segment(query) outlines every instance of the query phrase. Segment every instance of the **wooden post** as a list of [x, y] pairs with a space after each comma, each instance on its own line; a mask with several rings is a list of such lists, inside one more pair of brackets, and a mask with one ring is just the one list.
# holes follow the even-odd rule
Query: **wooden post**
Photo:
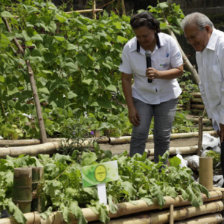
[[32, 191], [32, 169], [30, 168], [15, 168], [14, 171], [14, 178], [13, 195], [13, 199], [14, 203], [18, 206], [23, 213], [26, 213], [31, 211]]
[[[40, 103], [37, 91], [36, 83], [34, 77], [34, 73], [30, 64], [29, 60], [26, 60], [27, 70], [28, 68], [28, 73], [30, 77], [30, 80], [31, 86], [33, 93], [35, 103], [37, 115], [40, 131], [40, 138], [42, 143], [48, 142], [47, 141], [47, 137], [45, 128], [44, 121], [42, 116]], [[24, 50], [22, 46], [20, 44], [16, 38], [13, 39], [21, 54], [24, 55]], [[3, 20], [9, 32], [11, 33], [11, 29], [6, 18], [2, 17]]]
[[32, 167], [32, 186], [33, 198], [31, 206], [31, 210], [34, 211], [42, 212], [42, 201], [39, 190], [40, 183], [43, 178], [44, 168], [42, 167]]

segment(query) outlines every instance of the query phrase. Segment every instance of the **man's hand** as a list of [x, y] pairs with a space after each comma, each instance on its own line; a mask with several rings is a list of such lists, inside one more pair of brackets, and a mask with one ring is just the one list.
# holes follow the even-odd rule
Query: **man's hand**
[[140, 124], [140, 120], [137, 110], [134, 108], [130, 109], [129, 108], [129, 113], [128, 118], [129, 116], [129, 120], [134, 126], [138, 126]]

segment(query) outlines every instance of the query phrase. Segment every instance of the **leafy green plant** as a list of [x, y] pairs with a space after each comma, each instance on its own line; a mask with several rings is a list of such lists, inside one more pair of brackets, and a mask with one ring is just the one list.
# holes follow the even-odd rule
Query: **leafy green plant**
[[17, 158], [8, 157], [5, 159], [0, 159], [0, 199], [0, 210], [5, 209], [12, 214], [18, 223], [26, 223], [23, 215], [14, 204], [12, 201], [13, 169], [17, 167], [36, 166], [44, 166], [44, 179], [40, 187], [41, 196], [44, 202], [42, 217], [45, 218], [53, 211], [61, 211], [66, 222], [69, 222], [71, 214], [75, 216], [80, 224], [87, 223], [82, 213], [81, 208], [86, 207], [91, 207], [95, 212], [99, 214], [100, 220], [105, 223], [109, 220], [108, 213], [105, 206], [99, 204], [96, 187], [82, 188], [82, 179], [80, 169], [83, 166], [114, 160], [118, 161], [119, 180], [107, 183], [107, 194], [110, 212], [115, 213], [117, 210], [117, 203], [142, 199], [149, 204], [158, 203], [162, 208], [165, 202], [163, 197], [168, 196], [175, 197], [180, 194], [186, 200], [190, 201], [194, 207], [202, 204], [201, 193], [205, 193], [208, 197], [208, 191], [201, 185], [194, 181], [192, 177], [192, 171], [188, 168], [179, 168], [180, 160], [174, 156], [170, 161], [169, 167], [165, 163], [168, 159], [168, 153], [165, 153], [157, 164], [147, 159], [147, 154], [137, 154], [133, 157], [129, 157], [125, 151], [123, 154], [113, 156], [109, 153], [99, 149], [100, 148], [96, 145], [95, 151], [84, 151], [74, 150], [71, 156], [59, 154], [55, 154], [51, 157], [47, 155], [38, 154], [38, 158], [31, 156], [26, 156], [22, 155]]

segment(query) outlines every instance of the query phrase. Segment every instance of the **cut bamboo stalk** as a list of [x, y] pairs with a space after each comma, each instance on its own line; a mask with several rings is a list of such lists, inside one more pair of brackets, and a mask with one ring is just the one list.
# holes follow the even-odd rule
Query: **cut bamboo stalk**
[[[118, 204], [118, 211], [114, 214], [109, 213], [110, 218], [115, 218], [123, 216], [137, 213], [147, 211], [158, 209], [162, 208], [157, 204], [148, 205], [145, 201], [141, 200], [137, 200], [139, 201], [126, 202]], [[190, 203], [189, 201], [183, 200], [181, 196], [174, 198], [167, 196], [165, 198], [164, 196], [165, 203], [162, 209], [167, 208], [172, 204], [176, 207], [180, 206], [189, 205]], [[50, 215], [48, 220], [42, 220], [41, 224], [53, 224], [62, 223], [63, 218], [61, 213], [59, 212], [54, 212]], [[208, 202], [215, 201], [223, 199], [223, 195], [221, 191], [217, 190], [213, 191], [209, 191], [211, 197], [207, 198], [206, 195], [202, 194], [202, 198], [204, 202]], [[89, 222], [93, 221], [97, 221], [100, 217], [90, 208], [83, 208], [82, 211], [84, 216]], [[26, 213], [25, 216], [27, 220], [27, 224], [39, 224], [40, 217], [39, 213]], [[13, 219], [7, 218], [3, 219], [0, 219], [0, 224], [14, 224]], [[76, 220], [73, 224], [77, 223]]]
[[57, 142], [47, 142], [49, 143], [38, 144], [40, 145], [26, 146], [16, 147], [0, 148], [0, 158], [3, 157], [7, 156], [5, 155], [14, 156], [18, 156], [21, 154], [36, 155], [40, 153], [54, 153], [56, 149], [58, 149], [61, 145], [61, 143]]
[[213, 158], [211, 157], [200, 157], [199, 160], [199, 183], [205, 187], [209, 190], [212, 190], [213, 188]]
[[198, 98], [196, 97], [201, 97], [201, 93], [199, 92], [194, 92], [190, 93], [192, 96]]
[[32, 167], [32, 192], [34, 192], [36, 193], [36, 197], [33, 198], [31, 205], [31, 210], [34, 211], [42, 212], [42, 204], [41, 199], [42, 201], [39, 191], [39, 187], [41, 182], [43, 178], [44, 168], [42, 167]]
[[[178, 153], [182, 155], [189, 154], [195, 154], [197, 152], [198, 146], [196, 145], [192, 146], [182, 147], [170, 147], [169, 149], [169, 153], [170, 155], [174, 155], [178, 154]], [[145, 149], [146, 152], [149, 153], [150, 156], [154, 155], [154, 149]]]
[[13, 199], [14, 203], [18, 206], [23, 213], [27, 213], [31, 211], [32, 191], [32, 169], [30, 168], [15, 168], [14, 170], [14, 174], [13, 193]]
[[[34, 73], [30, 64], [30, 61], [28, 60], [26, 60], [27, 70], [28, 68], [28, 73], [30, 78], [30, 82], [33, 93], [33, 95], [35, 103], [37, 116], [40, 130], [40, 138], [42, 143], [48, 142], [47, 141], [47, 137], [44, 122], [41, 110], [41, 108], [38, 94], [35, 80], [34, 75]], [[13, 38], [13, 40], [18, 48], [21, 54], [24, 55], [24, 51], [22, 47], [16, 38]], [[10, 27], [6, 18], [2, 17], [3, 20], [10, 34], [12, 32]]]
[[202, 109], [204, 109], [204, 105], [200, 104], [191, 104], [191, 108]]
[[193, 98], [192, 97], [191, 102], [196, 103], [203, 103], [202, 99], [200, 98]]
[[224, 219], [223, 218], [221, 213], [214, 213], [216, 214], [211, 214], [207, 215], [194, 218], [186, 220], [180, 221], [181, 222], [176, 222], [176, 224], [211, 224], [222, 223]]
[[[198, 123], [199, 117], [197, 118], [189, 118], [187, 119], [193, 122]], [[203, 124], [210, 123], [211, 123], [211, 120], [209, 119], [203, 118]]]

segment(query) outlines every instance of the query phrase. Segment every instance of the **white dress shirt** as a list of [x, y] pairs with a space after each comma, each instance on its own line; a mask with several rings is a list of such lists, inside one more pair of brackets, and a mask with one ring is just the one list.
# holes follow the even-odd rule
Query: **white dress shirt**
[[224, 33], [214, 28], [206, 48], [201, 52], [196, 52], [196, 59], [198, 67], [198, 71], [200, 79], [199, 87], [201, 92], [201, 94], [208, 116], [208, 117], [212, 119], [214, 128], [217, 130], [219, 129], [219, 123], [224, 124]]
[[[167, 80], [163, 79], [153, 79], [152, 83], [148, 83], [148, 77], [146, 77], [146, 65], [145, 50], [140, 47], [139, 53], [137, 50], [137, 40], [135, 36], [125, 44], [122, 54], [122, 62], [119, 68], [119, 71], [124, 72], [122, 73], [133, 75], [134, 80], [134, 84], [132, 86], [132, 96], [148, 104], [159, 104], [166, 101], [177, 98], [181, 93], [181, 89], [176, 79]], [[181, 66], [183, 62], [181, 54], [176, 42], [170, 35], [163, 33], [158, 33], [160, 43], [160, 47], [156, 46], [153, 52], [151, 52], [151, 59], [152, 67], [158, 70], [169, 70], [169, 69]]]

